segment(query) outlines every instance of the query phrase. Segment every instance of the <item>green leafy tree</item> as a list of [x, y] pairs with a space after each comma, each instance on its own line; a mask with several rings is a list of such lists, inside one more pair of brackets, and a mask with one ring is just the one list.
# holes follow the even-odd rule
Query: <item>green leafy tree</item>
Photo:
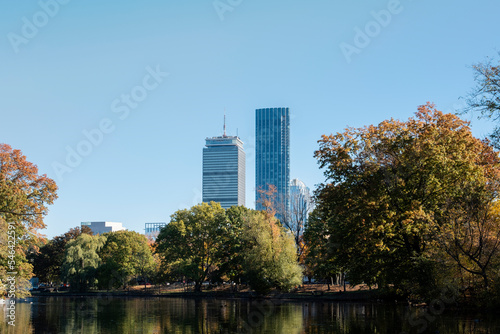
[[[0, 281], [5, 282], [7, 272], [15, 272], [17, 286], [16, 297], [22, 297], [29, 294], [30, 285], [28, 281], [32, 275], [32, 266], [27, 259], [27, 254], [35, 248], [43, 239], [38, 231], [46, 227], [42, 219], [48, 212], [48, 207], [57, 197], [56, 193], [57, 189], [56, 183], [45, 175], [39, 175], [37, 166], [28, 161], [20, 150], [14, 150], [8, 145], [0, 143], [0, 229], [2, 241], [0, 245]], [[0, 283], [0, 296], [6, 295], [4, 285]]]
[[283, 291], [289, 291], [292, 287], [302, 284], [302, 270], [297, 261], [297, 254], [295, 242], [293, 236], [284, 228], [278, 222], [274, 215], [264, 211], [252, 211], [247, 216], [244, 222], [242, 238], [243, 238], [243, 262], [244, 274], [253, 290], [262, 294], [268, 293], [273, 287]]
[[70, 283], [72, 290], [77, 290], [83, 293], [97, 284], [97, 271], [102, 262], [98, 253], [104, 245], [106, 241], [106, 236], [97, 235], [81, 234], [81, 235], [67, 243], [62, 269], [63, 278], [65, 281]]
[[38, 252], [33, 252], [29, 257], [30, 263], [33, 263], [33, 272], [36, 277], [38, 277], [40, 282], [46, 282], [48, 283], [61, 281], [61, 269], [64, 258], [65, 249], [68, 242], [75, 239], [83, 233], [93, 235], [92, 230], [87, 226], [86, 226], [72, 228], [67, 232], [62, 235], [55, 237], [41, 247]]
[[342, 268], [337, 265], [333, 260], [335, 256], [333, 245], [330, 245], [330, 233], [328, 225], [325, 221], [320, 218], [316, 210], [314, 210], [309, 216], [308, 224], [304, 233], [304, 238], [306, 245], [306, 255], [305, 262], [308, 275], [313, 276], [317, 279], [326, 279], [329, 283], [333, 281], [333, 278], [343, 273]]
[[403, 122], [391, 119], [380, 124], [357, 129], [349, 128], [345, 132], [323, 137], [319, 142], [321, 146], [315, 154], [328, 181], [320, 186], [316, 194], [320, 218], [328, 224], [329, 243], [335, 264], [348, 271], [351, 279], [356, 282], [376, 280], [379, 285], [394, 284], [403, 293], [417, 292], [421, 294], [431, 293], [436, 287], [436, 272], [440, 270], [438, 261], [432, 257], [432, 242], [441, 230], [450, 223], [448, 203], [463, 203], [471, 193], [476, 199], [489, 198], [498, 191], [498, 156], [487, 142], [474, 138], [466, 122], [451, 114], [444, 114], [428, 104], [420, 107], [415, 117]]
[[134, 231], [119, 231], [115, 232], [106, 233], [106, 242], [99, 253], [104, 264], [99, 268], [99, 285], [106, 288], [123, 286], [125, 288], [132, 278], [138, 279], [139, 277], [144, 281], [153, 274], [154, 262], [153, 256], [146, 237]]
[[227, 218], [224, 210], [219, 203], [211, 202], [210, 204], [204, 203], [194, 206], [190, 209], [179, 210], [172, 215], [170, 223], [161, 230], [156, 242], [157, 243], [156, 250], [161, 256], [164, 270], [172, 276], [182, 277], [183, 276], [195, 282], [195, 291], [201, 291], [201, 284], [206, 280], [210, 273], [214, 271], [222, 264], [221, 251], [225, 238], [224, 234], [225, 228], [228, 224]]
[[243, 267], [244, 249], [243, 237], [244, 231], [243, 229], [246, 217], [250, 214], [251, 210], [243, 206], [233, 206], [226, 210], [226, 215], [227, 219], [223, 227], [221, 245], [219, 249], [219, 255], [221, 259], [221, 263], [213, 276], [215, 276], [216, 280], [223, 281], [229, 280], [233, 282], [240, 283], [244, 273]]

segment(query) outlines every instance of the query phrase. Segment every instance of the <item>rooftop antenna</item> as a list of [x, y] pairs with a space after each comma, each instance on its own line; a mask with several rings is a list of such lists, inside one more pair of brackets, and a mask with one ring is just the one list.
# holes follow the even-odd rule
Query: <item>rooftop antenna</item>
[[225, 108], [224, 110], [224, 123], [223, 129], [224, 131], [223, 136], [224, 138], [228, 137], [226, 135], [226, 119]]

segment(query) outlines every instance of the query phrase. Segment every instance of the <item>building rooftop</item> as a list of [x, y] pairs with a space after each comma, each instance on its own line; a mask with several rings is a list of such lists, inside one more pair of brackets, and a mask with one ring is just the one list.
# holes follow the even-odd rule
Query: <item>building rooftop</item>
[[242, 147], [243, 147], [243, 143], [239, 137], [237, 136], [219, 136], [215, 137], [207, 137], [206, 140], [206, 145], [207, 147], [212, 146], [236, 145]]

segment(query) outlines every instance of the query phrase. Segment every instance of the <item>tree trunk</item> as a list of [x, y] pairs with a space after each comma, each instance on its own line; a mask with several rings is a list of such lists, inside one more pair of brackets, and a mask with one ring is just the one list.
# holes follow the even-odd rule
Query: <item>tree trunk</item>
[[489, 287], [488, 282], [487, 274], [483, 271], [482, 276], [483, 277], [485, 290], [488, 290]]

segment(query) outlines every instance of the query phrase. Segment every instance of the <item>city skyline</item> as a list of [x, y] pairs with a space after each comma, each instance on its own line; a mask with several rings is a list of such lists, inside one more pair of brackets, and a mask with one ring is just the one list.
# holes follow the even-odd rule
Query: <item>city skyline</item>
[[[244, 1], [222, 12], [215, 9], [212, 2], [116, 1], [96, 2], [56, 1], [59, 5], [48, 9], [46, 0], [0, 4], [0, 29], [3, 65], [0, 86], [0, 109], [3, 117], [0, 126], [0, 141], [18, 149], [59, 187], [58, 196], [44, 220], [47, 228], [39, 231], [50, 238], [64, 233], [84, 221], [118, 221], [131, 230], [144, 232], [144, 222], [164, 222], [177, 210], [190, 207], [202, 201], [201, 148], [206, 137], [221, 135], [220, 121], [225, 108], [229, 122], [227, 132], [238, 135], [245, 144], [246, 160], [246, 206], [254, 209], [255, 187], [255, 109], [276, 106], [289, 106], [292, 131], [290, 142], [290, 176], [299, 178], [313, 190], [325, 179], [314, 156], [320, 136], [343, 131], [347, 127], [362, 127], [392, 118], [405, 120], [413, 116], [419, 106], [432, 101], [440, 111], [454, 113], [464, 106], [463, 98], [474, 86], [472, 65], [498, 55], [496, 32], [500, 29], [496, 15], [500, 8], [497, 2], [440, 1], [435, 3], [405, 0], [394, 2], [376, 0], [364, 3], [323, 1], [308, 3], [293, 0], [285, 2]], [[491, 120], [477, 120], [476, 115], [466, 114], [475, 137], [484, 138], [492, 131]]]

